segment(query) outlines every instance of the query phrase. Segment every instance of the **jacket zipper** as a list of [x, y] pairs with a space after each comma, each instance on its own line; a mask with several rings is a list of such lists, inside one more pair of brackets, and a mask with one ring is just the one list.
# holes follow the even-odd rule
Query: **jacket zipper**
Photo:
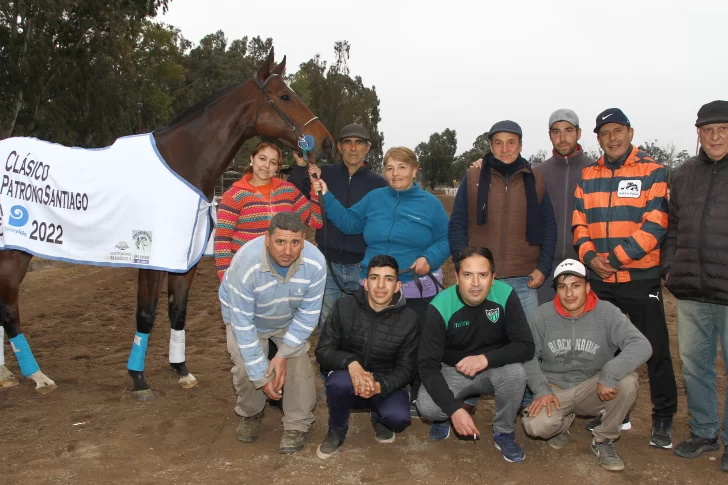
[[365, 370], [367, 365], [374, 334], [380, 320], [380, 317], [376, 314], [374, 324], [370, 328], [368, 337], [367, 344], [365, 351], [364, 363], [362, 366]]
[[389, 230], [387, 238], [387, 249], [384, 254], [389, 254], [390, 245], [391, 241], [390, 242], [391, 233], [395, 224], [396, 216], [396, 212], [401, 201], [401, 197], [399, 193], [397, 192], [396, 197], [397, 195], [397, 202], [394, 209], [392, 223]]
[[565, 227], [561, 229], [564, 233], [562, 239], [562, 250], [560, 260], [563, 261], [566, 257], [566, 242], [570, 233], [571, 235], [571, 224], [568, 223], [568, 199], [569, 195], [568, 193], [570, 168], [569, 159], [565, 158], [567, 168], [565, 182], [565, 187], [564, 196], [565, 200], [564, 202], [565, 218], [564, 216]]
[[[572, 336], [571, 347], [571, 351], [573, 354], [576, 345], [575, 332], [575, 322], [576, 318], [571, 317], [572, 325]], [[574, 369], [576, 361], [575, 362], [575, 358], [572, 362], [572, 369]]]
[[[699, 232], [699, 240], [698, 247], [700, 248], [704, 247], [707, 215], [708, 203], [710, 201], [712, 188], [716, 177], [717, 171], [717, 162], [714, 162], [714, 166], [712, 170], [709, 184], [701, 216], [701, 220]], [[699, 265], [701, 269], [700, 274], [701, 294], [705, 295], [705, 278], [702, 264]], [[700, 262], [700, 253], [698, 256]]]
[[[610, 225], [611, 217], [612, 201], [614, 188], [613, 186], [614, 176], [615, 172], [614, 169], [610, 168], [611, 172], [610, 185], [609, 197], [608, 214], [606, 226], [607, 230], [607, 247], [611, 250]], [[619, 283], [618, 276], [618, 270], [615, 274], [615, 282]], [[606, 159], [605, 164], [606, 166]]]
[[506, 249], [507, 234], [508, 224], [509, 199], [508, 188], [508, 178], [504, 177], [503, 176], [505, 184], [504, 211], [501, 245], [501, 255], [502, 263], [500, 262], [502, 268], [503, 266], [502, 274], [507, 274], [506, 269], [507, 262]]

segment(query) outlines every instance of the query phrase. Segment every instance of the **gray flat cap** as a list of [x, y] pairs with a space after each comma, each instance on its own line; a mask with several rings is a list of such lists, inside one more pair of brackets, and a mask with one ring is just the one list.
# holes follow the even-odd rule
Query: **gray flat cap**
[[339, 134], [339, 141], [344, 139], [353, 137], [362, 139], [369, 142], [370, 140], [369, 134], [365, 128], [360, 124], [351, 124], [344, 126]]
[[515, 134], [522, 138], [522, 130], [520, 126], [515, 122], [510, 120], [504, 120], [495, 123], [491, 128], [488, 133], [488, 139], [490, 140], [497, 133], [502, 132]]

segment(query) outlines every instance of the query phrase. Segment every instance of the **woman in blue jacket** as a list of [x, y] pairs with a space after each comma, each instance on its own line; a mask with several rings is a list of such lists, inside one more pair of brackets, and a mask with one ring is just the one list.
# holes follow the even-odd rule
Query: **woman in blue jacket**
[[403, 284], [402, 291], [409, 307], [416, 311], [421, 321], [428, 304], [439, 290], [432, 276], [442, 282], [441, 266], [449, 255], [448, 230], [448, 217], [440, 201], [433, 195], [423, 190], [414, 181], [419, 166], [414, 151], [404, 147], [396, 147], [388, 150], [384, 157], [385, 171], [384, 176], [390, 186], [370, 191], [361, 201], [348, 209], [344, 208], [328, 190], [326, 183], [319, 179], [314, 182], [323, 195], [323, 201], [327, 218], [342, 232], [348, 235], [363, 234], [367, 247], [361, 266], [361, 279], [366, 278], [366, 269], [371, 258], [379, 254], [386, 254], [395, 258], [400, 268], [410, 268], [399, 277]]

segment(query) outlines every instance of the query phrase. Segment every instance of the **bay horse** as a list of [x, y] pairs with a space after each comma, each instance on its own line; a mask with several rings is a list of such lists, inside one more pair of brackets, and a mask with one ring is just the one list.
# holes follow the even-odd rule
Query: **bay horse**
[[[245, 141], [257, 135], [278, 140], [285, 145], [295, 149], [304, 148], [312, 156], [321, 160], [329, 159], [333, 145], [332, 137], [325, 127], [284, 81], [285, 59], [279, 64], [274, 64], [274, 50], [270, 54], [253, 78], [219, 92], [182, 112], [165, 127], [152, 133], [159, 153], [173, 171], [200, 191], [209, 201], [213, 201], [215, 185]], [[0, 251], [0, 320], [5, 333], [22, 347], [24, 358], [19, 356], [18, 347], [11, 341], [23, 375], [36, 383], [36, 391], [42, 394], [52, 392], [57, 385], [40, 370], [20, 329], [19, 289], [33, 256], [26, 252], [10, 249]], [[180, 376], [179, 383], [183, 388], [196, 387], [197, 381], [185, 364], [184, 333], [188, 293], [196, 271], [196, 265], [184, 273], [168, 273], [168, 313], [171, 325], [170, 352], [169, 358], [172, 369]], [[137, 335], [146, 339], [153, 328], [158, 297], [166, 272], [155, 270], [139, 269], [136, 316]], [[132, 396], [140, 400], [151, 400], [155, 397], [144, 376], [144, 361], [146, 354], [146, 340], [142, 349], [136, 337], [127, 368], [133, 382]], [[0, 388], [18, 384], [17, 379], [0, 360]], [[0, 357], [2, 357], [2, 337], [0, 333]]]

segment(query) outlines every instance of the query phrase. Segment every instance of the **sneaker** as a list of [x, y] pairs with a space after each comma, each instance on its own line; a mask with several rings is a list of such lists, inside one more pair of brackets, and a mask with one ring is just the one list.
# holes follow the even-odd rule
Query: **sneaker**
[[255, 442], [258, 437], [260, 427], [264, 413], [262, 411], [256, 415], [249, 417], [242, 417], [236, 431], [237, 439], [242, 442], [251, 443]]
[[279, 448], [279, 453], [284, 454], [291, 454], [296, 453], [303, 448], [305, 443], [307, 432], [292, 430], [285, 430], [283, 433]]
[[442, 422], [435, 422], [430, 426], [429, 439], [432, 441], [438, 441], [446, 439], [450, 436], [451, 429], [449, 420]]
[[414, 400], [410, 402], [410, 414], [412, 418], [416, 418], [420, 416], [419, 412], [416, 405], [416, 400], [415, 402]]
[[501, 451], [505, 460], [512, 463], [523, 461], [525, 458], [525, 452], [515, 440], [515, 432], [510, 433], [494, 433], [494, 442], [496, 449]]
[[384, 443], [392, 443], [395, 439], [395, 432], [387, 427], [380, 421], [375, 417], [373, 413], [370, 413], [371, 422], [375, 432], [375, 438], [377, 442]]
[[592, 441], [591, 450], [598, 458], [599, 464], [605, 469], [611, 471], [620, 471], [624, 469], [624, 463], [617, 453], [613, 443], [611, 440], [606, 440], [602, 442], [598, 442]]
[[[604, 412], [602, 411], [599, 415], [595, 417], [586, 424], [586, 429], [591, 432], [595, 428], [601, 424], [601, 419]], [[631, 430], [632, 428], [629, 414], [627, 414], [624, 419], [622, 424], [620, 426], [621, 431]]]
[[711, 439], [700, 437], [692, 433], [691, 432], [690, 437], [677, 445], [674, 451], [675, 455], [685, 458], [695, 458], [705, 452], [716, 451], [720, 451], [720, 445], [717, 437]]
[[727, 447], [722, 456], [720, 468], [721, 471], [728, 472], [728, 449]]
[[558, 450], [562, 448], [568, 444], [569, 436], [569, 432], [568, 430], [555, 436], [549, 439], [546, 443], [552, 448]]
[[667, 449], [672, 449], [673, 446], [671, 434], [672, 418], [654, 418], [651, 438], [649, 445], [660, 448]]
[[316, 453], [319, 458], [326, 459], [335, 453], [343, 443], [345, 441], [347, 430], [340, 430], [329, 428], [327, 435], [323, 442], [318, 446]]

